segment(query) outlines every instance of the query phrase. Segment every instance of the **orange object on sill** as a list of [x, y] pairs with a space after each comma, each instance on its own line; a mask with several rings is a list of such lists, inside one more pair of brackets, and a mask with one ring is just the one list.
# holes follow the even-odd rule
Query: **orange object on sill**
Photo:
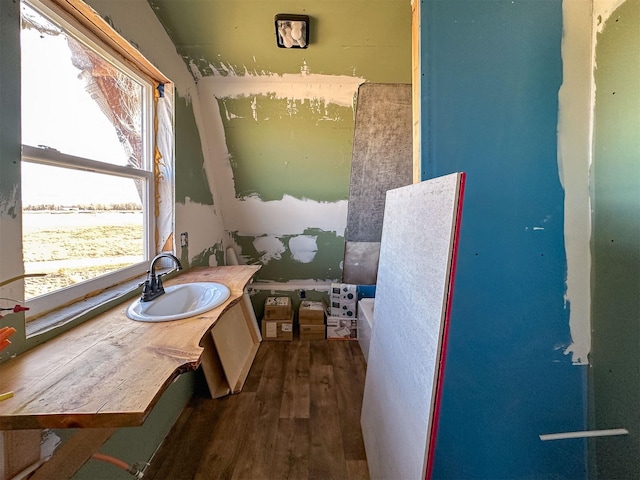
[[16, 332], [16, 329], [12, 327], [3, 327], [1, 328], [0, 329], [0, 351], [7, 347], [11, 342], [7, 339]]

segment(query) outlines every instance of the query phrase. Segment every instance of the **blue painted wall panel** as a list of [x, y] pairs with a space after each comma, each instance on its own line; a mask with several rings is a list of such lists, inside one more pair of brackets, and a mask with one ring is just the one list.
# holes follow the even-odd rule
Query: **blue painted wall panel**
[[585, 429], [586, 422], [586, 368], [573, 365], [563, 349], [570, 344], [569, 305], [565, 303], [566, 260], [564, 246], [564, 194], [558, 177], [557, 154], [558, 91], [562, 82], [562, 4], [560, 0], [483, 0], [425, 0], [422, 4], [422, 179], [465, 170], [467, 178], [460, 244], [434, 472], [434, 478], [557, 478], [578, 479], [586, 477], [586, 441], [541, 442], [538, 434]]

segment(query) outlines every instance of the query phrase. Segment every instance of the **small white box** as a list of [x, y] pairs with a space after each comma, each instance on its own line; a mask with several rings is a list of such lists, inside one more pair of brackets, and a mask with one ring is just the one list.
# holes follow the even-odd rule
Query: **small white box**
[[357, 320], [340, 317], [334, 317], [332, 316], [327, 318], [327, 339], [336, 339], [357, 340]]
[[357, 318], [357, 305], [356, 301], [338, 300], [331, 299], [331, 303], [330, 314], [335, 317]]
[[331, 283], [331, 290], [330, 294], [331, 300], [351, 301], [356, 302], [357, 300], [357, 285], [353, 284], [337, 283]]

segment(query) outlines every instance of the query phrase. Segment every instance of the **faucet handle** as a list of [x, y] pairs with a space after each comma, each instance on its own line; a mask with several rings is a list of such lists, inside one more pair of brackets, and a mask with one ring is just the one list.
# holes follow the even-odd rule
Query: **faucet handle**
[[147, 278], [143, 281], [139, 283], [138, 284], [139, 287], [147, 285], [148, 287], [149, 283], [149, 278], [150, 270], [146, 270]]
[[140, 283], [139, 286], [142, 286], [141, 297], [142, 301], [147, 301], [149, 298], [152, 292], [151, 285], [149, 280], [145, 280], [145, 281]]

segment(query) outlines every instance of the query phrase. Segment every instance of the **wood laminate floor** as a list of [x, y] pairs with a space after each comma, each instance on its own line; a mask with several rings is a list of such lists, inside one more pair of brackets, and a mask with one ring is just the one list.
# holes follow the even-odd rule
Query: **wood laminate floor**
[[219, 399], [211, 399], [205, 389], [199, 388], [154, 457], [143, 478], [150, 480], [232, 479], [251, 480], [270, 479], [328, 479], [351, 480], [369, 478], [360, 424], [360, 416], [366, 366], [358, 343], [354, 341], [295, 341], [291, 342], [262, 342], [242, 392]]

